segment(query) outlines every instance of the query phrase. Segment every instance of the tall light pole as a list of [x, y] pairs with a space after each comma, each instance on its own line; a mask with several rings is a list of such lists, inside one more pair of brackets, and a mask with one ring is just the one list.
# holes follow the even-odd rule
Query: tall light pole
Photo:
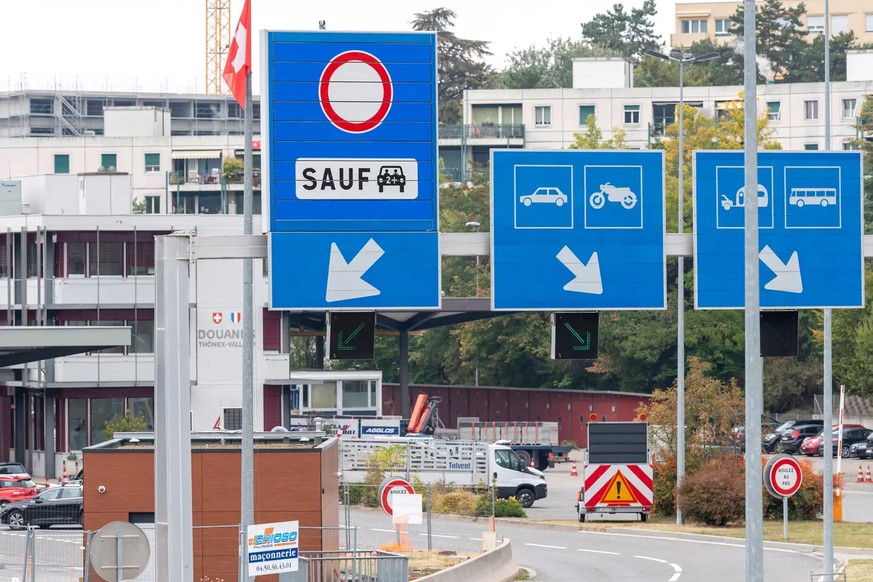
[[[677, 491], [676, 522], [680, 525], [684, 523], [684, 516], [678, 504], [678, 492], [685, 475], [685, 347], [684, 343], [685, 327], [684, 304], [684, 257], [680, 255], [678, 259], [677, 288]], [[720, 57], [720, 53], [713, 52], [698, 56], [692, 53], [675, 50], [669, 55], [647, 50], [643, 52], [652, 57], [679, 63], [679, 71], [678, 168], [678, 233], [683, 233], [684, 227], [684, 65], [707, 61]]]

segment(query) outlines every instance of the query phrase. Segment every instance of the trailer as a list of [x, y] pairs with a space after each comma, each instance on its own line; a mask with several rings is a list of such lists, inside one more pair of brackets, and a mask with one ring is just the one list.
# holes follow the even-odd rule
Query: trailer
[[558, 422], [524, 421], [482, 421], [477, 417], [458, 417], [458, 439], [488, 442], [499, 442], [508, 445], [525, 463], [541, 471], [545, 470], [555, 462], [568, 460], [573, 447], [560, 445]]
[[546, 481], [542, 473], [524, 464], [518, 455], [507, 446], [471, 441], [447, 441], [418, 436], [414, 437], [391, 437], [364, 439], [340, 439], [340, 469], [343, 481], [350, 483], [365, 483], [372, 455], [381, 448], [400, 444], [404, 453], [398, 465], [388, 471], [409, 480], [414, 476], [426, 483], [442, 482], [465, 488], [490, 487], [496, 475], [496, 491], [499, 498], [516, 497], [524, 508], [531, 507], [536, 500], [547, 497]]
[[583, 485], [577, 497], [576, 508], [579, 522], [584, 522], [587, 515], [596, 513], [605, 514], [638, 514], [642, 522], [646, 522], [653, 506], [653, 468], [648, 441], [648, 425], [644, 422], [591, 422], [588, 426], [588, 446], [583, 467]]

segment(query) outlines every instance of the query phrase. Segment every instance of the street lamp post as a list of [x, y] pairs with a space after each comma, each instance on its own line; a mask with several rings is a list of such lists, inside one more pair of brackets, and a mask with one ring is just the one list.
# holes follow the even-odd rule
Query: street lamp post
[[[685, 474], [685, 347], [684, 342], [685, 328], [684, 305], [684, 257], [680, 255], [678, 259], [677, 288], [677, 454], [677, 493]], [[678, 233], [682, 234], [684, 230], [684, 65], [707, 61], [720, 57], [720, 53], [713, 52], [698, 56], [688, 52], [673, 50], [670, 55], [648, 50], [644, 51], [648, 56], [679, 63], [679, 69], [678, 170]], [[685, 519], [677, 503], [676, 512], [677, 524], [683, 524]]]

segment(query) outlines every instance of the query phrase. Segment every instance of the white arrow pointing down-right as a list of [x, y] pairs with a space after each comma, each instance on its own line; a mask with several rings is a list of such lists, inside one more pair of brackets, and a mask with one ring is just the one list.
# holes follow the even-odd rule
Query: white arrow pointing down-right
[[765, 289], [790, 293], [803, 293], [803, 288], [798, 255], [797, 250], [792, 253], [787, 263], [783, 263], [773, 250], [767, 244], [759, 253], [760, 259], [776, 276], [765, 285]]

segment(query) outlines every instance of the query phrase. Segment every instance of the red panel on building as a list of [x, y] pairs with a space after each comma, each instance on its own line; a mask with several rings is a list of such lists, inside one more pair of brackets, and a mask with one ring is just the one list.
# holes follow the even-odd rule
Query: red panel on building
[[281, 351], [281, 332], [282, 312], [263, 309], [263, 347], [264, 351]]
[[264, 423], [264, 431], [269, 431], [274, 427], [282, 425], [282, 387], [274, 385], [264, 385], [263, 390], [263, 403], [264, 409], [263, 413]]
[[488, 419], [495, 421], [506, 421], [511, 420], [509, 417], [508, 392], [506, 389], [491, 389], [487, 391], [489, 407]]

